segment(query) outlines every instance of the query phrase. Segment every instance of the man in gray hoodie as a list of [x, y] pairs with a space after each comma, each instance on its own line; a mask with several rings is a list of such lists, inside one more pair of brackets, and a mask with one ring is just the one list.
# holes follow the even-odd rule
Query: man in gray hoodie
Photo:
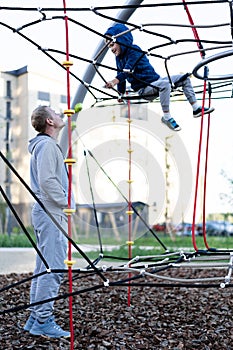
[[[63, 210], [68, 205], [68, 175], [63, 155], [57, 141], [60, 130], [65, 126], [62, 116], [47, 106], [39, 106], [33, 112], [31, 118], [31, 122], [38, 135], [29, 141], [29, 151], [31, 155], [30, 169], [31, 189], [63, 229], [67, 232], [67, 217]], [[67, 239], [64, 235], [41, 207], [37, 201], [32, 208], [32, 222], [37, 241], [37, 246], [51, 269], [65, 269], [64, 261], [67, 253]], [[31, 313], [23, 329], [28, 331], [33, 335], [41, 335], [54, 338], [66, 337], [70, 337], [70, 332], [64, 330], [56, 324], [53, 314], [53, 306], [54, 302], [47, 302], [31, 307]], [[50, 273], [48, 272], [32, 279], [30, 294], [30, 304], [57, 296], [59, 290], [63, 275], [62, 273]], [[46, 271], [45, 267], [39, 256], [37, 256], [34, 276]]]

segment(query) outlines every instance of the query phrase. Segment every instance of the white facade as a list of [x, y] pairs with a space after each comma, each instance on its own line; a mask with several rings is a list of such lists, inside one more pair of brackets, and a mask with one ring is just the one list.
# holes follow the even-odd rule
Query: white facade
[[[57, 111], [62, 111], [66, 108], [66, 83], [50, 78], [40, 73], [30, 71], [30, 67], [26, 66], [13, 71], [1, 72], [0, 79], [0, 145], [2, 153], [9, 161], [26, 183], [29, 184], [29, 164], [30, 156], [28, 152], [28, 140], [36, 134], [31, 125], [30, 118], [32, 111], [39, 105], [45, 104], [49, 105]], [[21, 218], [24, 222], [29, 223], [30, 218], [30, 214], [28, 210], [22, 210], [32, 202], [32, 197], [20, 182], [1, 158], [0, 175], [0, 183], [13, 205], [17, 207]]]

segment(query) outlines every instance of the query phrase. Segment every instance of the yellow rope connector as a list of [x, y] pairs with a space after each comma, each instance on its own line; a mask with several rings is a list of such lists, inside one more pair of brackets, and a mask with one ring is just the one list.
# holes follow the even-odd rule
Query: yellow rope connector
[[64, 260], [64, 263], [68, 266], [66, 267], [71, 267], [77, 262], [75, 260]]
[[129, 184], [133, 182], [135, 180], [130, 179], [126, 181], [129, 183]]
[[130, 123], [132, 122], [132, 119], [127, 119], [127, 122]]
[[132, 153], [134, 151], [131, 149], [126, 150], [129, 152], [127, 153]]
[[76, 163], [76, 159], [72, 158], [66, 158], [65, 160], [64, 158], [64, 163], [69, 164], [67, 165], [71, 165], [75, 163]]
[[62, 65], [66, 67], [67, 68], [72, 66], [73, 64], [73, 62], [71, 61], [66, 61], [68, 60], [64, 61], [63, 61]]
[[131, 215], [135, 212], [133, 211], [126, 211], [126, 214]]
[[66, 208], [62, 210], [64, 211], [63, 212], [68, 215], [72, 215], [71, 214], [76, 212], [76, 210], [71, 208]]
[[67, 117], [69, 117], [73, 115], [74, 113], [75, 115], [75, 110], [73, 109], [66, 109], [68, 110], [64, 110], [63, 112], [66, 116], [67, 114]]
[[134, 243], [134, 241], [126, 241], [126, 244], [130, 246], [132, 246]]

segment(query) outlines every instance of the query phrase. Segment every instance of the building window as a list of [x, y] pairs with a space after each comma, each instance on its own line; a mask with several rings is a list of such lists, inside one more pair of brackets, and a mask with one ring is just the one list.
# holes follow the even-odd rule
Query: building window
[[11, 94], [11, 82], [12, 81], [8, 80], [6, 82], [6, 96], [7, 98], [11, 98], [12, 97]]
[[67, 102], [68, 102], [67, 100], [67, 96], [65, 95], [60, 95], [60, 105], [59, 103], [60, 112], [63, 113], [66, 108], [67, 110]]
[[61, 95], [60, 98], [60, 103], [63, 104], [67, 104], [67, 96], [65, 95]]
[[38, 91], [38, 105], [44, 105], [49, 106], [50, 104], [50, 93], [41, 91]]
[[11, 119], [11, 102], [6, 102], [6, 115], [8, 120]]

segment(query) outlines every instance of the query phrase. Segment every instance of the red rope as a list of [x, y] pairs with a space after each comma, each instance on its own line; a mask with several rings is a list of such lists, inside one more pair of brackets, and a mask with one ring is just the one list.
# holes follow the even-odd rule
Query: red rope
[[[130, 102], [129, 98], [127, 102], [128, 122], [128, 151], [129, 155], [128, 162], [129, 160], [128, 177], [128, 255], [130, 261], [132, 258], [132, 211], [131, 190], [131, 171], [132, 159], [131, 130], [131, 121], [130, 106]], [[128, 306], [130, 306], [131, 302], [131, 292], [130, 283], [129, 281], [128, 290]], [[131, 273], [129, 273], [129, 280], [131, 277]]]
[[194, 36], [194, 37], [197, 41], [197, 45], [199, 50], [200, 50], [201, 57], [203, 58], [205, 55], [199, 36], [197, 30], [194, 26], [194, 22], [192, 18], [187, 5], [185, 1], [186, 0], [183, 0], [184, 7], [186, 11], [190, 24], [193, 26], [192, 29]]
[[[73, 350], [74, 348], [74, 338], [73, 315], [73, 299], [71, 295], [69, 298], [69, 305], [70, 327], [70, 335], [71, 333], [70, 342], [70, 349]], [[67, 1], [63, 0], [65, 27], [66, 52], [66, 60], [69, 61], [69, 39], [68, 22], [68, 18], [66, 14], [66, 2]], [[72, 191], [72, 165], [68, 165], [68, 209], [72, 208], [71, 207]], [[71, 136], [72, 138], [71, 129], [72, 131], [71, 124], [71, 118], [72, 117], [68, 116], [68, 158], [72, 159], [72, 145]], [[66, 67], [67, 91], [67, 103], [68, 111], [70, 108], [70, 103], [71, 99], [70, 92], [70, 75], [69, 64]], [[71, 294], [73, 290], [72, 281], [72, 266], [68, 265], [69, 294]], [[68, 215], [68, 235], [72, 238], [72, 228], [71, 215]], [[71, 261], [72, 259], [71, 243], [68, 240], [68, 261]]]
[[[203, 202], [203, 238], [205, 245], [207, 249], [211, 249], [210, 248], [207, 242], [206, 229], [206, 202], [207, 184], [207, 179], [208, 161], [209, 142], [210, 130], [210, 115], [208, 115], [207, 135], [206, 151], [205, 164], [204, 183]], [[211, 104], [211, 102], [210, 97], [209, 99], [209, 108]]]
[[[204, 84], [202, 104], [202, 111], [200, 131], [199, 145], [198, 154], [197, 166], [196, 177], [195, 189], [194, 202], [193, 214], [192, 231], [192, 241], [194, 249], [197, 251], [198, 249], [196, 242], [195, 232], [196, 218], [197, 196], [198, 190], [199, 176], [201, 156], [202, 141], [203, 133], [204, 111], [204, 107], [206, 91], [206, 78]], [[206, 248], [209, 249], [206, 237], [205, 217], [206, 215], [206, 189], [207, 185], [208, 153], [209, 145], [210, 123], [210, 116], [208, 116], [207, 137], [206, 145], [205, 162], [204, 180], [203, 203], [203, 237]], [[194, 26], [194, 22], [192, 18], [185, 0], [183, 2], [190, 24], [193, 26], [192, 29], [194, 36], [197, 41], [197, 45], [200, 52], [201, 57], [204, 58], [205, 54], [198, 34], [197, 30]], [[210, 98], [209, 100], [209, 107], [210, 105]]]
[[201, 156], [202, 140], [203, 131], [204, 115], [204, 107], [206, 88], [206, 81], [204, 81], [204, 87], [202, 105], [202, 113], [201, 120], [200, 135], [199, 139], [198, 158], [197, 162], [196, 179], [195, 187], [194, 204], [193, 212], [192, 231], [192, 240], [193, 246], [196, 251], [198, 250], [198, 248], [196, 244], [195, 230], [196, 216], [197, 198], [198, 190], [199, 179], [200, 165]]

